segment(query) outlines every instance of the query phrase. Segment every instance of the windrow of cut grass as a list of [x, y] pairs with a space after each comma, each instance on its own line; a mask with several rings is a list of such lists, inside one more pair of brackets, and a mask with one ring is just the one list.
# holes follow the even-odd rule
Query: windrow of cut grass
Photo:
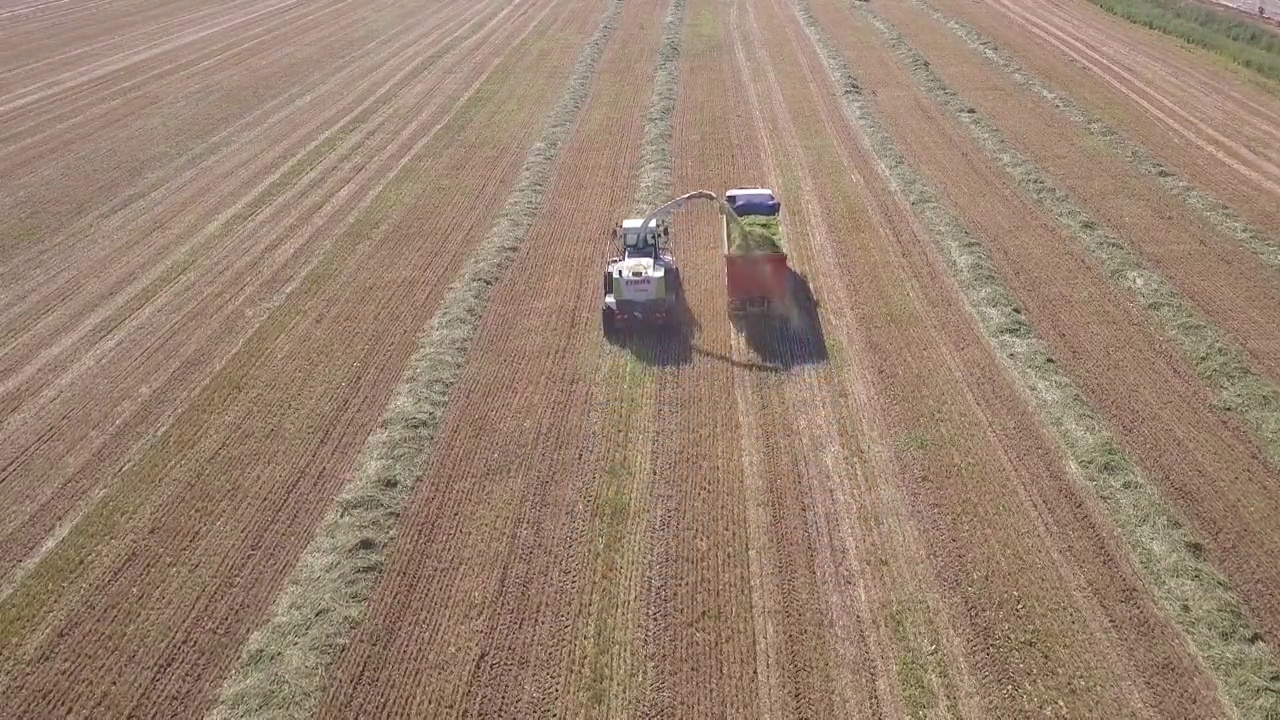
[[[239, 342], [235, 354], [218, 361], [184, 404], [165, 413], [158, 430], [103, 468], [108, 475], [103, 488], [56, 544], [40, 548], [45, 555], [8, 589], [0, 605], [0, 667], [32, 670], [37, 664], [31, 654], [61, 625], [86, 616], [73, 610], [110, 584], [110, 568], [140, 549], [126, 538], [162, 516], [160, 509], [171, 504], [174, 491], [193, 476], [179, 467], [189, 466], [196, 446], [216, 435], [209, 422], [232, 409], [264, 357], [306, 313], [307, 303], [333, 281], [349, 254], [393, 223], [401, 187], [421, 177], [426, 157], [465, 123], [487, 85], [500, 82], [501, 66], [479, 65], [487, 79], [438, 108], [444, 114], [419, 112], [415, 123], [393, 130], [378, 143], [377, 158], [366, 158], [366, 171], [382, 162], [389, 171], [361, 187], [348, 173], [359, 149], [348, 143], [336, 157], [317, 166], [320, 171], [332, 166], [339, 186], [317, 187], [306, 184], [280, 196], [272, 207], [279, 209], [298, 205], [296, 192], [318, 193], [319, 200], [301, 204], [309, 210], [308, 223], [340, 211], [337, 199], [350, 190], [353, 204], [339, 232], [323, 240], [322, 245], [263, 308], [263, 315]], [[418, 33], [396, 51], [397, 60], [375, 76], [348, 106], [338, 108], [306, 132], [320, 132], [327, 123], [341, 128], [373, 105], [377, 115], [389, 110], [383, 98], [409, 74], [432, 67], [413, 60], [411, 49], [441, 35]], [[209, 210], [222, 218], [231, 217], [244, 202], [255, 202], [280, 173], [222, 198], [232, 207], [217, 213], [217, 198]], [[285, 171], [322, 138], [274, 157]], [[302, 226], [295, 224], [279, 228], [282, 240]], [[243, 278], [222, 283], [226, 294], [239, 287]], [[247, 171], [249, 178], [271, 167], [270, 163]], [[407, 152], [401, 143], [411, 133], [416, 140]], [[347, 183], [343, 192], [325, 201], [326, 194]], [[205, 231], [217, 231], [217, 221], [211, 217]], [[294, 133], [290, 142], [302, 142], [305, 134]], [[368, 116], [361, 126], [369, 130], [374, 116]], [[457, 39], [467, 36], [453, 31], [447, 37]], [[473, 18], [462, 25], [479, 29]], [[233, 303], [226, 312], [238, 312]]]
[[1280, 34], [1237, 16], [1229, 11], [1212, 8], [1196, 0], [1088, 0], [1092, 4], [1113, 15], [1215, 53], [1230, 62], [1253, 71], [1270, 80], [1280, 80]]
[[[831, 45], [804, 0], [797, 0], [797, 12], [842, 94], [848, 114], [889, 177], [935, 240], [989, 343], [1014, 375], [1081, 476], [1096, 493], [1123, 536], [1162, 607], [1172, 616], [1218, 683], [1228, 703], [1242, 713], [1257, 714], [1280, 710], [1280, 666], [1222, 577], [1199, 555], [1199, 543], [1181, 524], [1151, 483], [1128, 457], [1097, 412], [1086, 403], [1078, 388], [1057, 366], [1044, 343], [1025, 319], [1015, 298], [997, 274], [988, 253], [947, 208], [917, 170], [907, 163], [846, 62]], [[952, 105], [961, 114], [969, 108]]]
[[676, 103], [678, 86], [681, 37], [685, 19], [687, 0], [671, 0], [663, 25], [663, 33], [655, 69], [653, 95], [644, 119], [644, 136], [641, 148], [641, 160], [639, 172], [639, 184], [632, 211], [638, 216], [659, 206], [669, 199], [672, 191], [672, 124]]
[[1021, 189], [1047, 209], [1053, 217], [1101, 263], [1112, 282], [1133, 294], [1139, 303], [1175, 341], [1202, 381], [1218, 394], [1218, 407], [1236, 414], [1253, 435], [1274, 467], [1280, 468], [1280, 388], [1251, 368], [1244, 354], [1194, 311], [1190, 304], [1166, 278], [1144, 264], [1132, 248], [1082, 210], [1066, 192], [1053, 185], [1043, 170], [1008, 143], [996, 128], [944, 82], [924, 58], [885, 20], [871, 11], [863, 12], [924, 90], [934, 100], [947, 110], [996, 161]]
[[[655, 383], [650, 394], [660, 402], [654, 436], [644, 450], [651, 458], [651, 506], [645, 529], [643, 647], [648, 681], [642, 705], [633, 711], [637, 717], [749, 715], [756, 685], [753, 669], [743, 659], [752, 635], [748, 614], [729, 616], [723, 609], [744, 606], [746, 581], [736, 492], [741, 466], [736, 443], [738, 427], [730, 404], [733, 382], [725, 366], [704, 361], [710, 351], [727, 356], [727, 327], [699, 310], [723, 287], [708, 270], [722, 260], [708, 205], [684, 210], [674, 218], [677, 244], [687, 248], [681, 255], [683, 287], [689, 310], [674, 333], [667, 333], [667, 348], [656, 355]], [[717, 0], [690, 0], [680, 43], [679, 81], [670, 150], [679, 161], [670, 176], [671, 194], [686, 190], [723, 188], [731, 175], [737, 148], [724, 144], [724, 129], [731, 120], [720, 112], [734, 95], [723, 91], [724, 57], [720, 39], [727, 7]], [[689, 472], [697, 468], [697, 483], [689, 483]]]
[[[651, 534], [645, 527], [653, 522], [653, 421], [656, 409], [653, 387], [658, 380], [654, 371], [622, 348], [606, 353], [597, 364], [595, 384], [612, 388], [599, 416], [592, 416], [592, 425], [611, 435], [592, 444], [598, 447], [609, 447], [610, 458], [595, 502], [591, 541], [596, 547], [591, 608], [584, 633], [588, 639], [586, 653], [585, 703], [595, 713], [608, 713], [611, 707], [638, 705], [647, 701], [644, 695], [656, 672], [642, 648], [644, 613], [643, 600], [652, 594], [653, 569], [633, 570], [655, 554]], [[652, 82], [652, 93], [644, 116], [635, 191], [628, 214], [640, 218], [670, 199], [672, 171], [672, 124], [677, 98], [681, 44], [688, 0], [670, 0], [663, 22]]]
[[1269, 236], [1246, 222], [1228, 206], [1210, 193], [1196, 187], [1161, 163], [1142, 145], [1128, 138], [1070, 98], [1052, 89], [1026, 71], [1019, 63], [971, 26], [945, 15], [926, 0], [908, 0], [948, 28], [994, 66], [1007, 74], [1019, 85], [1042, 97], [1060, 112], [1079, 125], [1093, 138], [1138, 170], [1155, 178], [1164, 189], [1174, 195], [1207, 220], [1210, 225], [1225, 235], [1241, 243], [1271, 268], [1280, 270], [1280, 240]]
[[610, 0], [597, 29], [584, 47], [570, 75], [563, 95], [544, 120], [544, 131], [527, 156], [518, 181], [493, 228], [449, 288], [410, 361], [379, 426], [361, 451], [353, 477], [342, 489], [272, 607], [267, 623], [247, 641], [237, 666], [224, 685], [212, 717], [311, 717], [317, 708], [328, 669], [346, 645], [354, 628], [364, 619], [368, 599], [383, 570], [404, 503], [413, 490], [432, 451], [452, 389], [460, 375], [492, 289], [523, 241], [535, 216], [540, 212], [556, 159], [585, 102], [600, 60], [616, 29], [623, 7], [623, 0]]

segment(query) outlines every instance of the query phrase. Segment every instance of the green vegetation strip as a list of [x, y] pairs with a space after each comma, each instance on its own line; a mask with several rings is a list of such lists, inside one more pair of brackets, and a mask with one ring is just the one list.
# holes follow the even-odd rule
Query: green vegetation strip
[[926, 607], [919, 599], [896, 595], [889, 618], [895, 644], [901, 649], [896, 658], [896, 674], [911, 718], [927, 718], [941, 715], [945, 698], [940, 698], [935, 690], [934, 679], [939, 677], [948, 685], [947, 670], [942, 649], [933, 636], [933, 626]]
[[354, 478], [344, 487], [278, 598], [266, 625], [248, 640], [236, 669], [226, 683], [212, 715], [220, 718], [310, 717], [315, 714], [328, 670], [366, 614], [366, 602], [385, 566], [388, 545], [394, 540], [400, 511], [426, 465], [452, 389], [459, 378], [493, 286], [519, 248], [543, 203], [557, 156], [586, 100], [594, 74], [623, 9], [623, 0], [611, 0], [601, 22], [580, 55], [563, 96], [546, 118], [543, 133], [528, 155], [517, 184], [495, 226], [450, 288], [405, 372], [377, 432], [371, 436], [359, 460]]
[[654, 80], [654, 92], [644, 120], [644, 135], [641, 150], [641, 163], [638, 189], [635, 197], [634, 213], [637, 214], [655, 209], [671, 198], [672, 154], [671, 148], [672, 124], [677, 97], [681, 35], [686, 9], [686, 0], [671, 0], [664, 22]]
[[1092, 4], [1113, 15], [1215, 53], [1233, 63], [1251, 70], [1271, 80], [1280, 80], [1280, 34], [1262, 27], [1258, 23], [1238, 17], [1229, 11], [1211, 8], [1196, 0], [1089, 0]]
[[1146, 149], [1122, 136], [1119, 132], [1085, 110], [1072, 100], [1052, 90], [1031, 75], [987, 38], [968, 25], [944, 15], [925, 0], [909, 0], [947, 27], [999, 69], [1007, 73], [1020, 85], [1043, 97], [1057, 109], [1086, 130], [1088, 134], [1139, 170], [1156, 178], [1165, 190], [1178, 197], [1223, 234], [1240, 242], [1272, 268], [1280, 269], [1280, 243], [1247, 224], [1223, 203], [1208, 193], [1197, 189], [1156, 160]]
[[1079, 391], [1058, 368], [995, 271], [985, 250], [944, 206], [916, 170], [909, 166], [879, 119], [844, 59], [834, 50], [808, 8], [807, 0], [797, 0], [798, 15], [826, 64], [853, 120], [881, 165], [935, 239], [988, 340], [1007, 363], [1083, 477], [1098, 494], [1155, 590], [1158, 601], [1180, 626], [1221, 687], [1226, 701], [1242, 714], [1257, 716], [1280, 711], [1280, 668], [1221, 576], [1200, 555], [1200, 545], [1180, 524], [1156, 490], [1125, 455], [1101, 418], [1085, 403]]
[[[637, 533], [632, 526], [644, 522], [649, 509], [651, 488], [645, 482], [652, 460], [646, 451], [624, 451], [611, 461], [594, 507], [594, 540], [598, 547], [595, 596], [591, 604], [586, 701], [592, 714], [606, 713], [610, 707], [634, 705], [655, 672], [648, 662], [632, 656], [637, 631], [631, 624], [616, 622], [621, 607], [632, 610], [635, 598], [628, 595], [625, 570], [633, 565], [638, 554], [653, 558], [655, 549], [636, 542], [637, 538], [651, 540], [651, 533]], [[671, 0], [663, 21], [663, 32], [658, 50], [651, 97], [644, 119], [636, 190], [631, 203], [631, 217], [642, 217], [666, 202], [670, 198], [672, 170], [672, 126], [678, 90], [680, 47], [687, 0]], [[655, 373], [632, 355], [621, 352], [608, 354], [597, 377], [622, 378], [618, 386], [621, 397], [611, 404], [607, 426], [624, 428], [620, 447], [649, 447], [653, 444], [634, 435], [650, 428], [654, 407], [651, 389]]]
[[1179, 346], [1201, 380], [1220, 395], [1217, 403], [1223, 410], [1234, 411], [1255, 436], [1273, 466], [1280, 467], [1280, 390], [1250, 368], [1243, 354], [1224, 339], [1216, 329], [1196, 315], [1174, 287], [1161, 275], [1143, 265], [1134, 251], [1075, 205], [1068, 194], [1052, 185], [1042, 170], [1012, 147], [988, 120], [968, 105], [884, 19], [868, 11], [863, 12], [928, 95], [949, 111], [1010, 175], [1024, 191], [1042, 205], [1101, 262], [1111, 280], [1133, 294], [1145, 310], [1155, 317]]

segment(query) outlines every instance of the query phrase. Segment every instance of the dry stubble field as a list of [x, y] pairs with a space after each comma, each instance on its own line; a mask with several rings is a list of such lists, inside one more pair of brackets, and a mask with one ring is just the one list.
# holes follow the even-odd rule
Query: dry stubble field
[[[1079, 0], [0, 0], [0, 705], [10, 717], [606, 716], [611, 717], [1280, 717], [1280, 90]], [[768, 185], [782, 198], [788, 256], [818, 302], [816, 325], [760, 336], [729, 322], [715, 211], [695, 206], [673, 219], [692, 318], [686, 331], [615, 347], [600, 337], [599, 275], [612, 225], [688, 190]]]

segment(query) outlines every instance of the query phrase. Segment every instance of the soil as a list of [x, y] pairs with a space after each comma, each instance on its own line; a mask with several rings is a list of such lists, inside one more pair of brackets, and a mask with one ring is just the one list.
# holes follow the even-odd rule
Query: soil
[[[328, 674], [320, 715], [816, 717], [1226, 716], [1213, 679], [1142, 576], [1132, 551], [984, 335], [938, 248], [875, 153], [789, 0], [688, 0], [669, 140], [647, 126], [667, 3], [626, 3], [530, 231], [492, 295], [419, 483], [405, 506], [363, 620]], [[0, 287], [0, 703], [34, 716], [194, 716], [208, 711], [375, 429], [449, 284], [495, 226], [539, 131], [604, 8], [603, 0], [387, 2], [13, 0], [0, 9], [0, 188]], [[985, 249], [1056, 361], [1198, 538], [1270, 640], [1280, 631], [1279, 474], [1197, 378], [1175, 346], [1042, 207], [1024, 195], [953, 118], [929, 99], [858, 10], [843, 0], [806, 3], [906, 158]], [[1041, 80], [1066, 93], [1266, 232], [1280, 235], [1280, 101], [1228, 68], [1077, 2], [929, 0], [990, 36]], [[913, 4], [872, 2], [1007, 138], [1163, 274], [1270, 377], [1280, 377], [1280, 292], [1273, 271], [1001, 73]], [[611, 344], [600, 332], [601, 273], [613, 229], [652, 182], [680, 192], [766, 185], [779, 196], [794, 293], [783, 328], [729, 318], [719, 215], [707, 205], [680, 211], [672, 223], [687, 305], [683, 331]]]
[[1147, 149], [1166, 167], [1230, 206], [1238, 214], [1273, 238], [1280, 237], [1280, 130], [1280, 106], [1275, 95], [1244, 74], [1223, 66], [1209, 53], [1191, 49], [1171, 38], [1142, 29], [1084, 2], [1064, 4], [1047, 0], [1008, 3], [1003, 0], [930, 0], [947, 15], [972, 26], [1016, 59], [1026, 70]]
[[[124, 212], [144, 225], [176, 209], [226, 213], [218, 194], [239, 191], [244, 202], [261, 204], [242, 230], [192, 248], [191, 272], [161, 286], [96, 344], [80, 341], [91, 362], [43, 380], [49, 397], [30, 401], [31, 415], [8, 414], [3, 447], [22, 451], [7, 484], [41, 489], [25, 518], [7, 516], [6, 572], [47, 543], [43, 535], [74, 512], [84, 516], [9, 598], [3, 640], [9, 667], [0, 693], [6, 705], [38, 714], [70, 713], [188, 715], [204, 707], [247, 636], [263, 615], [378, 418], [448, 278], [489, 229], [516, 176], [536, 129], [519, 117], [548, 110], [595, 20], [579, 3], [535, 2], [505, 9], [496, 4], [470, 6], [477, 22], [463, 27], [467, 13], [402, 14], [397, 30], [349, 68], [340, 54], [328, 56], [329, 70], [301, 75], [328, 79], [314, 102], [255, 125], [230, 152], [173, 169], [170, 178], [195, 183], [185, 207], [146, 194]], [[344, 138], [294, 185], [254, 197], [264, 171], [252, 165], [250, 149], [277, 149], [276, 169], [303, 155], [307, 124]], [[152, 265], [192, 238], [170, 232], [150, 237]], [[275, 46], [274, 53], [323, 45], [328, 26]], [[544, 67], [534, 83], [513, 74], [517, 49]], [[364, 123], [347, 133], [341, 118], [365, 105]], [[61, 587], [56, 597], [42, 590], [51, 576]], [[424, 252], [425, 237], [451, 239]]]
[[[1007, 694], [984, 693], [987, 714], [1020, 714], [1051, 700], [1067, 710], [1109, 706], [1122, 714], [1162, 701], [1157, 692], [1139, 695], [1148, 650], [1142, 643], [1127, 648], [1115, 635], [1109, 594], [1142, 598], [1146, 591], [1127, 563], [1122, 545], [1088, 504], [1046, 433], [1018, 430], [1037, 426], [1007, 373], [989, 353], [952, 282], [938, 282], [947, 275], [932, 241], [911, 222], [906, 202], [890, 188], [851, 127], [818, 56], [795, 21], [780, 11], [761, 26], [783, 29], [798, 49], [781, 91], [803, 141], [831, 136], [832, 148], [807, 152], [815, 172], [828, 179], [808, 192], [845, 241], [845, 251], [835, 254], [854, 298], [838, 307], [849, 309], [850, 347], [844, 354], [864, 362], [878, 401], [877, 415], [896, 466], [890, 476], [921, 535], [962, 645], [955, 666], [968, 667], [979, 686], [1007, 688]], [[888, 50], [851, 22], [850, 10], [837, 3], [815, 2], [812, 11], [861, 80], [900, 143], [916, 136], [905, 131], [928, 112], [905, 91], [912, 83], [890, 73]], [[1195, 697], [1212, 700], [1212, 690], [1177, 643], [1171, 627], [1149, 600], [1124, 622], [1142, 621], [1145, 632], [1165, 635], [1156, 656], [1176, 658]], [[963, 166], [947, 163], [955, 186], [975, 196], [986, 185], [965, 180]], [[937, 149], [927, 164], [962, 151], [954, 134], [950, 153]], [[786, 47], [778, 29], [764, 32], [769, 47]], [[858, 183], [839, 191], [842, 175]], [[817, 86], [807, 99], [796, 89]], [[908, 150], [918, 167], [927, 159]], [[998, 213], [996, 206], [983, 202], [985, 213]], [[852, 198], [865, 197], [862, 212]], [[909, 643], [897, 651], [908, 658]]]
[[[1256, 507], [1274, 502], [1274, 495], [1263, 490], [1273, 476], [1241, 428], [1224, 415], [1211, 410], [1212, 399], [1171, 344], [1149, 325], [1139, 310], [1086, 258], [1081, 243], [1067, 236], [1043, 210], [1018, 193], [991, 160], [977, 152], [966, 132], [917, 92], [891, 92], [910, 77], [885, 51], [873, 52], [877, 37], [868, 24], [832, 13], [820, 16], [840, 30], [842, 48], [884, 114], [898, 119], [891, 130], [910, 162], [920, 169], [991, 255], [996, 267], [1060, 367], [1075, 382], [1146, 473], [1190, 519], [1195, 532], [1211, 538], [1224, 568], [1243, 599], [1266, 617], [1275, 603], [1267, 597], [1276, 581], [1260, 561], [1271, 532]], [[1168, 702], [1168, 693], [1196, 686], [1193, 676], [1168, 686], [1159, 674], [1143, 680], [1151, 685], [1151, 703]], [[1129, 651], [1141, 657], [1149, 642], [1146, 633], [1128, 636]], [[1176, 654], [1173, 641], [1161, 647], [1162, 654]], [[1166, 666], [1171, 660], [1164, 659], [1137, 668]], [[1095, 592], [1110, 591], [1108, 583], [1096, 585]], [[1083, 578], [1097, 578], [1091, 570]]]
[[[746, 476], [755, 471], [736, 402], [739, 370], [735, 369], [721, 238], [723, 219], [711, 206], [698, 205], [677, 214], [678, 252], [694, 330], [686, 348], [679, 339], [664, 356], [674, 360], [654, 369], [653, 507], [646, 528], [645, 622], [642, 646], [650, 685], [641, 706], [646, 716], [759, 717], [757, 628], [754, 623]], [[680, 90], [676, 100], [672, 140], [673, 194], [700, 189], [717, 191], [747, 185], [755, 178], [751, 148], [735, 130], [741, 126], [740, 90], [734, 85], [725, 38], [723, 4], [712, 0], [694, 0], [687, 4], [679, 67]]]
[[[456, 102], [468, 86], [427, 75], [410, 84], [426, 65], [420, 46], [463, 31], [464, 21], [441, 27], [427, 26], [398, 39], [365, 39], [385, 51], [386, 72], [371, 76], [362, 65], [328, 75], [329, 83], [303, 90], [333, 93], [330, 112], [320, 113], [294, 96], [227, 129], [217, 150], [183, 156], [181, 164], [154, 169], [160, 178], [132, 191], [109, 216], [93, 219], [90, 236], [104, 239], [58, 265], [55, 254], [32, 274], [64, 277], [70, 299], [40, 298], [58, 313], [6, 326], [22, 339], [10, 346], [3, 398], [7, 411], [0, 427], [6, 438], [0, 464], [6, 476], [40, 478], [38, 491], [5, 483], [3, 529], [23, 535], [7, 543], [0, 568], [7, 573], [48, 535], [49, 524], [104, 488], [100, 484], [133, 459], [173, 421], [175, 415], [242, 345], [310, 270], [325, 257], [352, 219], [391, 178], [383, 173], [394, 168], [414, 142], [407, 107], [396, 103], [433, 90]], [[438, 122], [455, 108], [442, 100], [422, 120]], [[492, 5], [476, 7], [481, 19], [493, 22], [499, 9]], [[42, 347], [31, 343], [43, 332], [56, 333], [57, 342]], [[462, 63], [476, 50], [477, 35], [469, 48], [450, 59]]]
[[1061, 113], [974, 54], [961, 39], [911, 4], [877, 5], [877, 12], [890, 21], [918, 52], [923, 53], [946, 83], [995, 126], [1006, 140], [1045, 172], [1052, 183], [1072, 197], [1078, 207], [1123, 241], [1130, 244], [1148, 265], [1165, 277], [1203, 316], [1245, 350], [1253, 368], [1274, 379], [1280, 379], [1280, 276], [1238, 242], [1214, 230], [1207, 221], [1161, 187], [1157, 180], [1130, 167], [1124, 160], [1103, 147]]
[[[629, 212], [639, 164], [617, 159], [638, 157], [644, 116], [634, 110], [648, 104], [665, 6], [629, 3], [597, 72], [589, 101], [559, 159], [547, 202], [512, 267], [520, 268], [494, 289], [491, 307], [470, 354], [468, 368], [456, 387], [431, 460], [401, 521], [403, 528], [385, 579], [370, 602], [370, 617], [341, 661], [322, 712], [326, 716], [362, 716], [396, 711], [419, 715], [466, 712], [489, 717], [601, 713], [614, 702], [635, 700], [622, 664], [639, 662], [631, 648], [639, 640], [639, 567], [618, 543], [632, 541], [639, 531], [622, 527], [631, 513], [607, 492], [621, 456], [633, 450], [617, 442], [630, 417], [617, 411], [626, 388], [620, 377], [602, 377], [598, 282], [613, 228]], [[602, 557], [601, 545], [613, 542], [614, 557]], [[622, 675], [611, 685], [608, 670]]]
[[[1021, 207], [1004, 222], [987, 207], [972, 209], [968, 223], [991, 249], [1007, 282], [1026, 307], [1027, 317], [1049, 343], [1051, 353], [1129, 449], [1138, 465], [1157, 483], [1206, 544], [1208, 553], [1231, 580], [1238, 597], [1254, 612], [1267, 637], [1280, 637], [1280, 573], [1265, 558], [1276, 552], [1280, 537], [1271, 518], [1280, 508], [1274, 488], [1280, 474], [1265, 463], [1260, 450], [1231, 416], [1213, 409], [1214, 397], [1196, 378], [1181, 355], [1130, 300], [1110, 285], [1096, 265], [1086, 258], [1079, 242], [1052, 228], [1052, 221], [1009, 190], [992, 206]], [[1276, 322], [1277, 308], [1249, 300], [1274, 291], [1238, 254], [1236, 265], [1227, 251], [1218, 258], [1196, 247], [1178, 249], [1152, 232], [1129, 226], [1134, 235], [1124, 236], [1166, 258], [1187, 258], [1167, 266], [1196, 287], [1194, 278], [1213, 274], [1228, 282], [1229, 268], [1237, 267], [1241, 273], [1216, 293], [1241, 298], [1242, 313], [1253, 312], [1257, 325], [1229, 320], [1225, 305], [1209, 296], [1215, 290], [1204, 287], [1204, 306], [1222, 308], [1213, 319], [1235, 328], [1242, 342], [1268, 348], [1270, 342], [1258, 339]], [[982, 179], [956, 180], [958, 167], [982, 169], [974, 153], [952, 152], [953, 166], [940, 166], [947, 141], [963, 149], [962, 131], [939, 117], [931, 131], [921, 131], [914, 157], [925, 167], [939, 166], [934, 174], [940, 186], [997, 188], [1006, 183], [988, 163]], [[1266, 352], [1261, 366], [1274, 372], [1275, 352]], [[951, 199], [964, 215], [964, 193], [956, 192]], [[1056, 239], [1034, 239], [1037, 226]], [[1123, 209], [1107, 211], [1112, 219], [1122, 221]], [[906, 76], [900, 73], [884, 81], [885, 86]], [[953, 139], [927, 142], [927, 137], [946, 137]], [[1032, 103], [1011, 101], [1024, 108]], [[1145, 211], [1134, 208], [1132, 218]], [[861, 36], [872, 38], [869, 28]]]

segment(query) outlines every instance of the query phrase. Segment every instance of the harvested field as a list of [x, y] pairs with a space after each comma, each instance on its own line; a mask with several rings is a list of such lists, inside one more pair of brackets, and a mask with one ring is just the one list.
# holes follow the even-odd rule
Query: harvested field
[[1130, 24], [1085, 2], [1032, 1], [1016, 3], [1003, 0], [924, 0], [951, 18], [969, 25], [1015, 59], [1027, 71], [1145, 149], [1165, 167], [1221, 201], [1249, 223], [1261, 229], [1273, 245], [1280, 244], [1280, 211], [1273, 199], [1280, 190], [1280, 124], [1275, 95], [1221, 66], [1206, 52], [1189, 52], [1176, 41]]
[[[1280, 92], [1209, 53], [1103, 12], [1089, 0], [374, 0], [55, 0], [0, 1], [0, 548], [0, 704], [25, 717], [585, 716], [590, 717], [1272, 717], [1280, 711], [1280, 334]], [[709, 202], [679, 208], [669, 219], [679, 276], [666, 327], [602, 333], [607, 313], [626, 318], [633, 275], [600, 281], [620, 224], [688, 191], [768, 186], [783, 204], [778, 220], [748, 219], [753, 233], [781, 241], [787, 265], [744, 278], [725, 268], [722, 218]], [[730, 299], [748, 291], [774, 297], [766, 318], [731, 314]]]

